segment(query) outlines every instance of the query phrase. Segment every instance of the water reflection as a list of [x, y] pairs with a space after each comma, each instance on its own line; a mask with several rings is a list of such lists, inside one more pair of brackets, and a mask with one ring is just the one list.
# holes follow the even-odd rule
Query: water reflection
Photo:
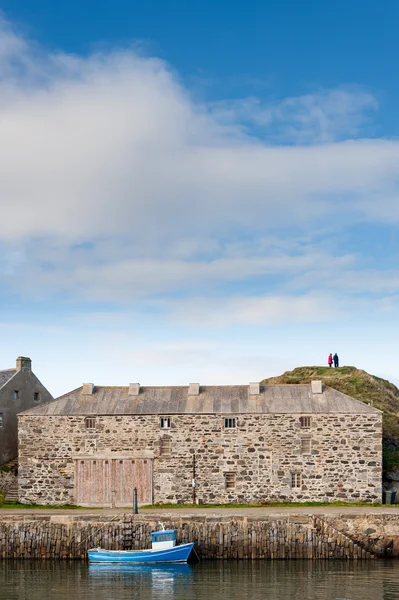
[[189, 565], [109, 565], [103, 564], [91, 565], [81, 562], [0, 561], [0, 598], [8, 600], [122, 600], [130, 599], [141, 600], [336, 600], [399, 600], [399, 561], [374, 561], [354, 562], [292, 560], [292, 561], [211, 562]]
[[150, 590], [153, 598], [162, 598], [167, 599], [175, 597], [175, 589], [184, 587], [186, 593], [193, 574], [190, 564], [160, 565], [133, 565], [125, 564], [121, 565], [103, 564], [89, 564], [89, 576], [92, 586], [99, 586], [104, 592], [108, 586], [112, 588], [124, 586]]

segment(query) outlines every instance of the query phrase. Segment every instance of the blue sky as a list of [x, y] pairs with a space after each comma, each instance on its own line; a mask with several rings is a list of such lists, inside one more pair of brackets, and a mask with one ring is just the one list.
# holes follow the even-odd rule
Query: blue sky
[[55, 396], [88, 381], [100, 384], [185, 384], [192, 380], [210, 384], [255, 381], [304, 364], [325, 364], [327, 353], [338, 351], [344, 364], [351, 364], [398, 382], [399, 230], [399, 156], [396, 66], [399, 5], [393, 2], [190, 2], [74, 2], [56, 8], [54, 2], [5, 0], [0, 27], [0, 192], [2, 222], [0, 238], [1, 367], [8, 368], [19, 354], [32, 356], [35, 371]]

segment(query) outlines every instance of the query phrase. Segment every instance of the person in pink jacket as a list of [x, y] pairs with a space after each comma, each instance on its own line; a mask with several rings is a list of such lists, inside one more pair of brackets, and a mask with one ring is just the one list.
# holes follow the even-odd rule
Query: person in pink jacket
[[330, 353], [328, 357], [328, 363], [329, 367], [332, 367], [333, 359], [332, 353]]

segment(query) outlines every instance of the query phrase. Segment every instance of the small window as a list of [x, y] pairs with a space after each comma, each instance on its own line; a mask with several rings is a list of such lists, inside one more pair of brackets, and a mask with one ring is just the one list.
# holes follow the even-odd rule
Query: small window
[[301, 441], [301, 453], [304, 454], [311, 454], [311, 438], [302, 438]]
[[34, 401], [37, 402], [41, 399], [40, 398], [39, 392], [35, 392], [34, 395]]
[[225, 418], [224, 421], [224, 427], [225, 429], [232, 428], [236, 428], [236, 418]]
[[94, 417], [86, 417], [85, 420], [85, 428], [88, 429], [95, 429], [96, 427], [96, 418]]
[[166, 455], [170, 455], [172, 450], [171, 445], [171, 439], [166, 437], [164, 437], [160, 439], [160, 454], [161, 456]]
[[226, 489], [234, 489], [236, 486], [236, 474], [234, 473], [225, 473], [225, 485]]
[[2, 413], [0, 413], [0, 428], [4, 426], [4, 417]]
[[19, 398], [19, 390], [14, 390], [14, 393], [13, 394], [14, 400], [18, 400]]
[[173, 537], [172, 534], [166, 534], [166, 541], [172, 541]]
[[298, 472], [296, 472], [291, 474], [291, 487], [294, 488], [301, 488], [302, 484], [302, 474]]
[[171, 427], [171, 418], [169, 417], [160, 417], [160, 429], [170, 429]]
[[311, 417], [309, 416], [304, 416], [299, 418], [301, 428], [310, 428], [311, 424]]

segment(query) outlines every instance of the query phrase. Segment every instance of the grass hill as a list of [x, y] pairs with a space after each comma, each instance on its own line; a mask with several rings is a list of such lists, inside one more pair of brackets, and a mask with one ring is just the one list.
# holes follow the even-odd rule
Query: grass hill
[[328, 367], [308, 367], [299, 367], [291, 371], [286, 372], [279, 376], [266, 379], [261, 382], [265, 384], [293, 384], [308, 383], [312, 380], [318, 379], [327, 385], [356, 399], [370, 404], [383, 411], [384, 472], [399, 470], [399, 389], [391, 382], [369, 374], [362, 370], [350, 366], [340, 367], [336, 369]]

